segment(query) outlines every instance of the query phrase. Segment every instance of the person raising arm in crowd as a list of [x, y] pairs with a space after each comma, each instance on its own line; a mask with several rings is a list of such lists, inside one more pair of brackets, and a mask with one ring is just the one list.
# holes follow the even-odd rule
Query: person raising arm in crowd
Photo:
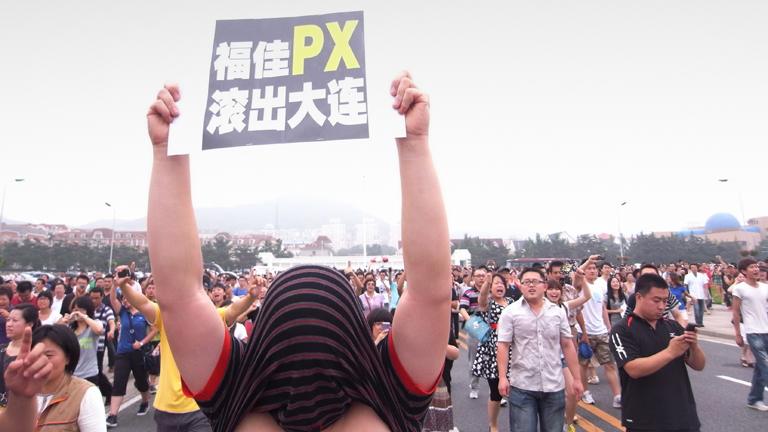
[[[397, 139], [401, 180], [404, 263], [408, 271], [408, 286], [398, 304], [397, 318], [387, 338], [374, 347], [358, 301], [348, 281], [336, 270], [318, 266], [299, 266], [283, 272], [272, 281], [247, 348], [229, 335], [202, 287], [202, 255], [191, 198], [189, 156], [167, 156], [168, 129], [171, 122], [178, 114], [179, 88], [169, 85], [160, 91], [147, 116], [154, 157], [150, 189], [148, 219], [149, 253], [168, 338], [185, 384], [211, 420], [215, 431], [243, 430], [380, 431], [419, 431], [444, 363], [449, 332], [450, 298], [449, 280], [435, 279], [450, 266], [450, 251], [445, 210], [428, 143], [429, 98], [415, 86], [409, 74], [402, 73], [393, 81], [390, 91], [394, 99], [393, 108], [405, 117], [406, 137]], [[205, 342], [198, 337], [203, 332], [210, 335]]]

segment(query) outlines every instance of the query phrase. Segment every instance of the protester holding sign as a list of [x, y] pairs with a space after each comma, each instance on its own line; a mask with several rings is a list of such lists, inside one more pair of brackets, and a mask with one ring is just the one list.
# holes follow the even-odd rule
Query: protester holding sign
[[[393, 108], [405, 117], [406, 137], [397, 140], [402, 187], [404, 260], [408, 273], [408, 287], [400, 301], [391, 333], [376, 348], [371, 341], [359, 304], [347, 280], [337, 270], [315, 266], [299, 266], [280, 274], [273, 282], [265, 298], [248, 347], [230, 336], [201, 286], [203, 263], [192, 203], [188, 156], [167, 156], [169, 125], [178, 114], [179, 89], [171, 84], [160, 91], [147, 116], [154, 157], [149, 202], [148, 225], [150, 257], [169, 342], [186, 385], [211, 420], [214, 431], [278, 429], [317, 431], [333, 427], [345, 430], [379, 430], [419, 431], [444, 363], [449, 330], [450, 294], [446, 284], [435, 283], [434, 275], [443, 273], [450, 264], [448, 232], [445, 210], [428, 143], [429, 97], [418, 89], [407, 72], [394, 79], [390, 91], [394, 99]], [[203, 332], [211, 335], [205, 342], [198, 337]]]

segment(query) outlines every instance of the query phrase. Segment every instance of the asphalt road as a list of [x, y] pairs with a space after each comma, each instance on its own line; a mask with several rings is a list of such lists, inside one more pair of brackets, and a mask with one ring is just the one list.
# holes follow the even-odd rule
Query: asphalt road
[[[766, 430], [768, 423], [768, 412], [758, 412], [745, 406], [753, 369], [742, 368], [739, 363], [739, 349], [731, 342], [702, 337], [701, 343], [707, 357], [707, 366], [701, 373], [689, 370], [703, 431], [754, 432]], [[452, 371], [454, 416], [455, 424], [461, 432], [480, 432], [488, 430], [486, 408], [488, 393], [487, 383], [481, 381], [479, 400], [468, 399], [468, 366], [466, 352], [462, 351], [462, 357], [455, 363]], [[581, 405], [578, 411], [580, 431], [620, 431], [620, 411], [611, 407], [611, 394], [603, 375], [600, 370], [601, 384], [589, 386], [597, 403], [593, 406]], [[152, 410], [144, 417], [135, 416], [138, 406], [137, 402], [132, 404], [125, 403], [119, 417], [120, 427], [115, 431], [146, 431], [155, 430]], [[508, 432], [508, 408], [503, 408], [499, 417], [500, 431]], [[129, 391], [128, 403], [132, 395]]]

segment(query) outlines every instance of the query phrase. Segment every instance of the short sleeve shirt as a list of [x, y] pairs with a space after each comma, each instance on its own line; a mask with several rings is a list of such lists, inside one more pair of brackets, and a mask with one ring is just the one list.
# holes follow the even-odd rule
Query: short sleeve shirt
[[671, 338], [683, 334], [684, 330], [676, 321], [663, 319], [656, 322], [655, 328], [638, 316], [632, 313], [613, 326], [610, 339], [610, 348], [619, 368], [622, 392], [622, 424], [628, 428], [642, 430], [697, 430], [700, 426], [696, 410], [696, 406], [685, 363], [685, 356], [678, 357], [651, 375], [636, 379], [629, 376], [624, 369], [625, 365], [637, 359], [649, 357], [665, 349], [668, 345]]
[[732, 287], [732, 294], [741, 299], [741, 312], [743, 320], [743, 326], [746, 334], [764, 334], [768, 333], [768, 284], [759, 282], [757, 287], [753, 287], [745, 282], [741, 282]]

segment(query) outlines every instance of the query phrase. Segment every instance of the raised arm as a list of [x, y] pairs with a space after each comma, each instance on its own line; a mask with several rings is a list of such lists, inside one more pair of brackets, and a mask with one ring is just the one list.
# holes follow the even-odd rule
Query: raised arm
[[574, 274], [574, 287], [579, 288], [582, 294], [577, 298], [566, 302], [567, 307], [570, 309], [574, 309], [580, 307], [592, 298], [591, 290], [584, 277], [584, 269], [578, 268]]
[[[147, 115], [149, 135], [153, 150], [153, 161], [147, 222], [150, 260], [157, 289], [157, 299], [164, 316], [163, 321], [176, 362], [191, 392], [200, 392], [214, 370], [225, 337], [223, 324], [213, 305], [203, 290], [202, 281], [203, 263], [200, 243], [192, 204], [189, 161], [189, 156], [167, 156], [167, 149], [169, 125], [179, 113], [176, 103], [180, 98], [179, 88], [168, 84], [158, 94]], [[205, 340], [199, 337], [205, 333]]]
[[489, 299], [489, 293], [492, 279], [492, 275], [489, 273], [486, 277], [484, 282], [480, 290], [478, 298], [478, 310], [482, 312], [487, 311], [489, 302], [488, 297]]
[[395, 97], [393, 107], [406, 117], [406, 138], [397, 139], [401, 183], [402, 205], [402, 234], [405, 266], [408, 276], [408, 286], [398, 304], [397, 313], [398, 319], [394, 320], [392, 335], [395, 349], [405, 370], [419, 388], [426, 390], [435, 384], [442, 369], [446, 352], [445, 340], [448, 340], [451, 295], [448, 274], [444, 280], [434, 275], [445, 275], [445, 269], [450, 267], [450, 249], [446, 214], [437, 175], [433, 164], [428, 142], [429, 114], [429, 98], [415, 86], [408, 73], [403, 73], [392, 82], [391, 95]]
[[[156, 309], [150, 300], [143, 294], [133, 289], [132, 284], [132, 279], [130, 277], [120, 278], [118, 281], [119, 286], [121, 287], [121, 291], [128, 302], [142, 314], [150, 323], [154, 324], [156, 320]], [[122, 266], [115, 269], [117, 274], [124, 266]]]
[[242, 297], [230, 304], [226, 309], [225, 316], [226, 325], [231, 326], [235, 324], [240, 316], [248, 312], [251, 306], [259, 296], [261, 292], [266, 286], [266, 280], [257, 276], [249, 280], [249, 291], [248, 295]]

